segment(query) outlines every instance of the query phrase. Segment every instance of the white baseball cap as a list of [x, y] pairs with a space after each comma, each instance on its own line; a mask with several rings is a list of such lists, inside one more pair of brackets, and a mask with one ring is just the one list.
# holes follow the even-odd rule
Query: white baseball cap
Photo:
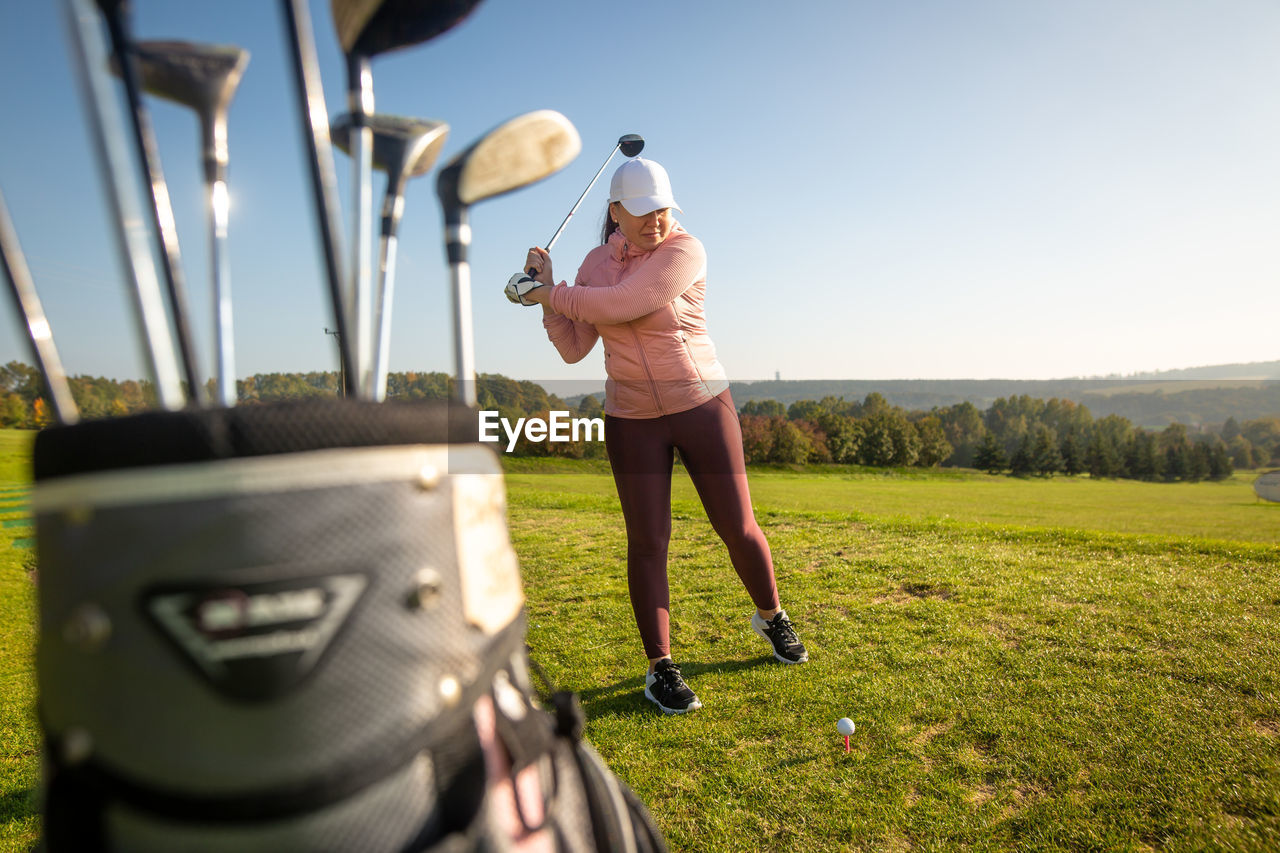
[[627, 211], [634, 216], [643, 216], [660, 209], [669, 208], [683, 212], [674, 199], [668, 174], [662, 166], [656, 162], [637, 157], [622, 164], [612, 175], [609, 202], [620, 202]]

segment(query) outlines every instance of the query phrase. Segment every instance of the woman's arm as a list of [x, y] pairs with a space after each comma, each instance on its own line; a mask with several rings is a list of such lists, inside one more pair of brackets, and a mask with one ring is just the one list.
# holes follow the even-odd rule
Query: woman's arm
[[570, 319], [589, 324], [620, 324], [644, 316], [671, 302], [699, 280], [705, 277], [706, 253], [700, 241], [684, 232], [671, 236], [634, 272], [612, 287], [576, 287], [558, 286], [536, 289], [526, 296]]
[[523, 295], [527, 301], [540, 303], [543, 308], [543, 324], [550, 340], [566, 363], [576, 363], [586, 356], [593, 348], [599, 336], [594, 326], [588, 323], [576, 322], [556, 312], [549, 304], [549, 296], [554, 279], [550, 255], [541, 247], [532, 247], [528, 253], [524, 269], [534, 273], [534, 279], [544, 284]]
[[[582, 360], [594, 347], [599, 335], [594, 325], [574, 321], [562, 315], [552, 312], [544, 315], [543, 324], [549, 338], [565, 362], [572, 364]], [[538, 288], [534, 292], [550, 290], [548, 288]]]

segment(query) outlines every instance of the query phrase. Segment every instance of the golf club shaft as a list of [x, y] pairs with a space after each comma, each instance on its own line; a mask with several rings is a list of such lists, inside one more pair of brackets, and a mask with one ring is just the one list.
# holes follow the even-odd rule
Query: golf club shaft
[[372, 131], [367, 122], [374, 109], [371, 69], [368, 58], [357, 54], [348, 56], [348, 105], [352, 120], [349, 146], [352, 158], [354, 213], [352, 223], [354, 252], [351, 277], [352, 325], [355, 336], [355, 352], [357, 360], [357, 396], [372, 398], [373, 325], [371, 276], [372, 244], [370, 229], [372, 202]]
[[197, 371], [190, 321], [190, 313], [173, 210], [162, 168], [157, 143], [148, 111], [142, 97], [142, 90], [138, 68], [126, 22], [127, 7], [125, 3], [106, 4], [106, 18], [113, 51], [117, 61], [129, 105], [135, 152], [141, 171], [149, 189], [151, 222], [171, 310], [174, 334], [190, 397], [198, 403], [204, 402], [205, 390]]
[[377, 344], [374, 355], [374, 382], [373, 397], [376, 402], [385, 401], [387, 389], [392, 303], [394, 295], [394, 286], [397, 240], [394, 234], [384, 235], [380, 252], [380, 283], [377, 308]]
[[[549, 253], [574, 214], [612, 159], [615, 153], [619, 150], [621, 144], [619, 141], [614, 147], [586, 188], [577, 200], [544, 249]], [[531, 267], [527, 272], [531, 277], [536, 273]]]
[[546, 246], [546, 250], [550, 251], [581, 204], [610, 162], [620, 146], [616, 144], [595, 174], [591, 181], [575, 203]]
[[32, 279], [2, 192], [0, 192], [0, 264], [9, 280], [16, 307], [24, 322], [33, 354], [47, 389], [54, 414], [59, 423], [69, 425], [79, 421], [79, 412], [74, 400], [54, 342], [50, 325], [45, 315]]
[[377, 336], [373, 367], [374, 377], [373, 398], [380, 403], [385, 400], [387, 387], [391, 323], [397, 248], [397, 233], [404, 206], [404, 192], [406, 179], [402, 170], [394, 169], [387, 175], [387, 189], [384, 197], [382, 215], [379, 268], [379, 289], [376, 302]]
[[125, 278], [133, 283], [132, 291], [135, 312], [143, 338], [144, 349], [156, 386], [157, 399], [162, 409], [180, 410], [185, 404], [177, 358], [169, 328], [164, 302], [136, 197], [126, 178], [132, 174], [119, 108], [106, 76], [107, 54], [101, 37], [99, 15], [90, 0], [64, 0], [72, 51], [105, 193], [112, 206], [111, 212]]
[[204, 165], [210, 234], [211, 266], [215, 320], [217, 391], [219, 404], [227, 407], [234, 406], [237, 400], [234, 349], [233, 307], [227, 248], [228, 240], [229, 198], [226, 181], [227, 158], [225, 117], [220, 115], [208, 118], [201, 116], [204, 136]]
[[467, 207], [460, 206], [451, 210], [446, 210], [445, 223], [446, 252], [451, 271], [455, 354], [455, 397], [466, 406], [475, 406], [477, 401], [471, 300], [470, 271], [467, 255], [471, 237]]
[[311, 177], [313, 204], [320, 233], [342, 376], [341, 385], [349, 395], [356, 390], [355, 367], [348, 327], [346, 301], [344, 294], [340, 239], [341, 227], [337, 201], [336, 176], [328, 121], [313, 32], [306, 0], [281, 0], [300, 108], [302, 131]]

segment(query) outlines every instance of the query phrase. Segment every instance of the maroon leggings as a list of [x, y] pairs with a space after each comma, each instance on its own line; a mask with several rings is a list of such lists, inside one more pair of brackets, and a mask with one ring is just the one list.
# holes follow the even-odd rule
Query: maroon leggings
[[752, 511], [743, 454], [741, 428], [728, 390], [693, 410], [649, 419], [606, 417], [605, 441], [626, 525], [628, 540], [627, 565], [630, 597], [646, 655], [651, 659], [670, 654], [667, 558], [671, 527], [671, 486], [674, 450], [678, 449], [712, 525], [727, 546], [733, 566], [756, 607], [767, 610], [779, 607], [770, 549]]

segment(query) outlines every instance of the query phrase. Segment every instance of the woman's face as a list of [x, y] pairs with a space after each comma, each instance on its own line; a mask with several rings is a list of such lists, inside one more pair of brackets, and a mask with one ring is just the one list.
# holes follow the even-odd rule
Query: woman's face
[[669, 208], [664, 208], [642, 216], [635, 216], [629, 213], [621, 203], [613, 202], [610, 206], [612, 215], [624, 237], [633, 245], [642, 250], [649, 251], [657, 248], [670, 234], [675, 221]]

